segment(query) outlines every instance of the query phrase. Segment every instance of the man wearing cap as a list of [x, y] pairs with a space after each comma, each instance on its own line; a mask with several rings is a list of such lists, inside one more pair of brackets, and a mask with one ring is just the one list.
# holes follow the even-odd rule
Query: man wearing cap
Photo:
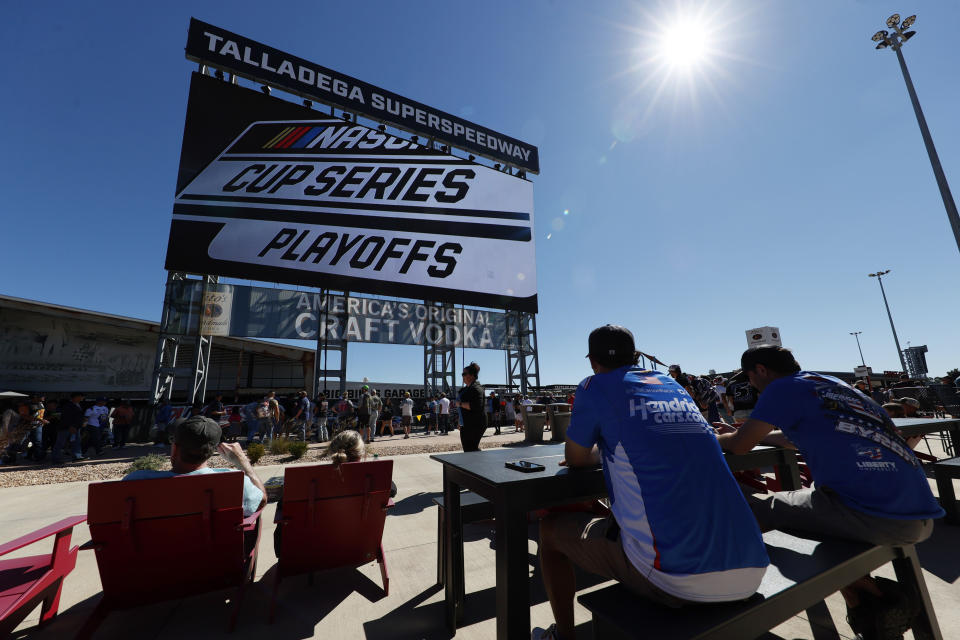
[[358, 425], [358, 430], [361, 434], [365, 442], [368, 443], [374, 439], [375, 433], [371, 431], [370, 424], [370, 390], [368, 385], [361, 386], [361, 395], [358, 401], [357, 411]]
[[595, 374], [579, 384], [565, 443], [565, 464], [576, 468], [602, 464], [613, 515], [600, 519], [589, 513], [554, 513], [540, 521], [540, 550], [543, 578], [556, 623], [546, 630], [534, 630], [534, 638], [566, 640], [574, 638], [575, 565], [593, 573], [617, 580], [637, 595], [674, 608], [686, 603], [736, 601], [751, 596], [759, 586], [769, 562], [757, 523], [720, 450], [714, 432], [688, 394], [669, 376], [639, 367], [632, 334], [623, 326], [607, 325], [594, 330], [588, 338], [590, 364]]
[[[813, 488], [775, 493], [767, 500], [755, 500], [751, 505], [762, 529], [790, 529], [883, 545], [907, 545], [924, 541], [933, 532], [933, 520], [945, 514], [932, 494], [923, 468], [883, 408], [836, 377], [801, 370], [791, 351], [774, 345], [745, 350], [741, 358], [742, 369], [761, 396], [749, 419], [737, 430], [717, 435], [722, 448], [737, 454], [747, 453], [760, 442], [798, 449], [805, 459], [815, 483]], [[867, 576], [843, 589], [851, 628], [865, 638], [898, 637], [907, 629], [917, 604], [892, 581]]]
[[917, 417], [917, 413], [920, 407], [920, 403], [917, 399], [910, 397], [901, 397], [896, 400], [899, 404], [903, 405], [905, 417], [908, 418], [912, 418]]
[[263, 484], [257, 476], [239, 443], [220, 443], [221, 429], [216, 421], [202, 416], [195, 416], [190, 418], [175, 421], [174, 440], [170, 453], [171, 471], [147, 470], [139, 470], [129, 473], [123, 480], [136, 480], [173, 477], [180, 475], [194, 475], [232, 471], [233, 469], [207, 467], [207, 462], [214, 453], [219, 453], [244, 474], [244, 486], [242, 499], [244, 516], [250, 516], [266, 504], [266, 492]]
[[301, 440], [306, 441], [308, 425], [312, 423], [313, 418], [312, 413], [312, 405], [305, 390], [298, 391], [298, 398], [296, 402], [295, 414], [293, 416], [293, 428], [300, 432]]

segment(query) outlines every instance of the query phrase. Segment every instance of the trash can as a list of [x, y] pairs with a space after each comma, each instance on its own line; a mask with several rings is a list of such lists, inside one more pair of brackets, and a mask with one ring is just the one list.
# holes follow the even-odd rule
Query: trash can
[[548, 411], [550, 418], [551, 430], [551, 442], [563, 442], [565, 439], [565, 434], [570, 422], [571, 412], [571, 406], [566, 403], [555, 403], [548, 406]]
[[545, 412], [545, 406], [541, 404], [532, 404], [530, 405], [523, 405], [523, 413], [525, 428], [525, 441], [530, 442], [539, 443], [543, 441], [543, 433], [547, 415]]

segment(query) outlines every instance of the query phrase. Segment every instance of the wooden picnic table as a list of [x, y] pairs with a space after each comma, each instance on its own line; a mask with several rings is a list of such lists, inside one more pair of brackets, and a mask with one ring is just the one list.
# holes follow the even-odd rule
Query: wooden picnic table
[[893, 421], [904, 438], [929, 435], [936, 433], [945, 433], [947, 437], [944, 447], [948, 456], [955, 456], [955, 443], [960, 442], [960, 418], [894, 418]]
[[[553, 444], [472, 452], [431, 455], [443, 465], [445, 519], [444, 526], [446, 623], [452, 634], [463, 620], [464, 606], [464, 570], [462, 521], [460, 511], [460, 490], [466, 488], [493, 503], [496, 522], [495, 544], [496, 554], [496, 593], [497, 639], [525, 637], [530, 634], [530, 613], [528, 567], [528, 512], [539, 509], [607, 496], [607, 491], [601, 467], [571, 468], [559, 464], [564, 456], [564, 444]], [[777, 466], [783, 490], [800, 489], [800, 478], [794, 451], [776, 447], [760, 446], [744, 455], [724, 454], [732, 471]], [[525, 473], [506, 468], [505, 462], [519, 459], [530, 460], [544, 465], [544, 471]]]

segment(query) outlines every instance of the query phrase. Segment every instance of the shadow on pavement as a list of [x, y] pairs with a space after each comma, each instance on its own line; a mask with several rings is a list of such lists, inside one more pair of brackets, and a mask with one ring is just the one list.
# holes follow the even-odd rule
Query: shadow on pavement
[[950, 584], [955, 583], [960, 575], [960, 554], [957, 553], [957, 549], [960, 544], [960, 527], [949, 525], [939, 519], [935, 524], [933, 533], [930, 538], [916, 546], [921, 566], [927, 571]]

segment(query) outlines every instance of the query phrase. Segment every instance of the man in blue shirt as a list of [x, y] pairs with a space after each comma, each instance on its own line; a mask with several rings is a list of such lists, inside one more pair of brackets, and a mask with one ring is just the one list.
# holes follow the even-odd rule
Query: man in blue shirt
[[220, 443], [221, 429], [218, 424], [211, 419], [201, 416], [195, 416], [190, 418], [176, 422], [174, 440], [170, 453], [171, 471], [143, 470], [134, 471], [125, 476], [123, 480], [135, 480], [232, 471], [232, 469], [207, 467], [207, 462], [214, 453], [219, 453], [245, 474], [242, 501], [244, 516], [250, 516], [266, 504], [266, 492], [264, 486], [254, 471], [251, 464], [238, 443]]
[[565, 463], [578, 468], [602, 463], [613, 516], [599, 519], [588, 513], [556, 513], [542, 519], [540, 551], [544, 582], [556, 623], [545, 631], [535, 630], [533, 637], [566, 640], [574, 637], [573, 597], [575, 592], [574, 565], [605, 577], [616, 579], [636, 594], [674, 608], [688, 602], [736, 601], [751, 596], [759, 585], [769, 563], [759, 529], [717, 443], [713, 429], [707, 424], [694, 400], [671, 378], [658, 372], [640, 368], [632, 334], [625, 327], [606, 325], [590, 333], [588, 358], [595, 374], [579, 384], [566, 437]]
[[[748, 451], [760, 442], [798, 449], [804, 457], [814, 479], [815, 487], [798, 491], [774, 493], [771, 498], [751, 504], [762, 529], [793, 529], [882, 545], [915, 544], [931, 535], [934, 519], [945, 515], [931, 491], [923, 468], [882, 407], [861, 392], [834, 377], [801, 370], [791, 351], [775, 346], [763, 346], [745, 351], [740, 360], [751, 384], [762, 393], [749, 419], [737, 430], [717, 436], [723, 448], [738, 454]], [[847, 603], [850, 626], [865, 638], [900, 637], [909, 626], [903, 621], [911, 617], [907, 594], [898, 591], [896, 583], [867, 576], [841, 591]]]

